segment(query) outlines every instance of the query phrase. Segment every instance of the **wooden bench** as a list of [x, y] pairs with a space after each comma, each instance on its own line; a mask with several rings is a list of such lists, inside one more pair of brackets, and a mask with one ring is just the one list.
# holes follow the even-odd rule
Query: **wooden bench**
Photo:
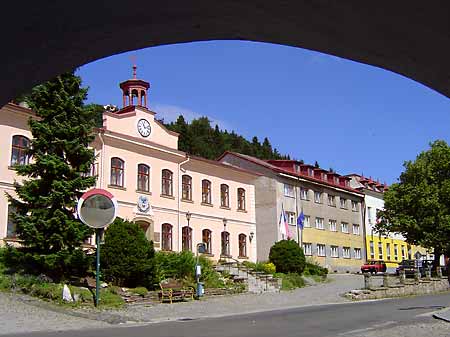
[[184, 287], [181, 283], [177, 281], [172, 280], [167, 282], [161, 282], [160, 285], [161, 290], [159, 293], [159, 297], [162, 304], [165, 300], [169, 300], [172, 305], [174, 300], [180, 300], [189, 299], [193, 300], [195, 291], [193, 287]]

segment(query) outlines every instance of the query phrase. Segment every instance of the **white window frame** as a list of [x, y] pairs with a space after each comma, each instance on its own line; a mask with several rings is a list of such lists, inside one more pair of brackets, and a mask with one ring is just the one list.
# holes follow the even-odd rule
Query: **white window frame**
[[325, 244], [317, 244], [316, 248], [317, 252], [317, 256], [324, 257], [326, 257], [326, 248]]
[[352, 211], [354, 212], [358, 212], [358, 206], [359, 202], [353, 200], [351, 201], [352, 207]]
[[367, 213], [368, 223], [371, 224], [372, 224], [372, 207], [367, 207]]
[[289, 225], [296, 225], [296, 214], [294, 212], [290, 212], [286, 211], [286, 215], [287, 221]]
[[349, 259], [351, 258], [350, 253], [350, 247], [343, 247], [343, 258]]
[[330, 246], [331, 257], [334, 258], [339, 258], [339, 247], [337, 246]]
[[317, 229], [324, 230], [324, 219], [319, 217], [316, 217], [315, 220], [315, 228]]
[[340, 197], [340, 208], [343, 209], [347, 209], [347, 199], [342, 197]]
[[398, 260], [398, 244], [394, 244], [394, 259], [397, 260]]
[[355, 235], [360, 235], [360, 225], [358, 224], [353, 224], [352, 227], [352, 233]]
[[356, 248], [352, 249], [354, 250], [354, 258], [357, 259], [361, 259], [361, 248]]
[[305, 217], [304, 220], [304, 226], [305, 228], [308, 227], [310, 228], [311, 227], [310, 220], [310, 216], [308, 215], [303, 216]]
[[391, 251], [390, 247], [391, 249], [390, 245], [391, 246], [389, 242], [387, 242], [386, 245], [386, 256], [387, 260], [390, 260], [391, 258], [391, 252], [390, 249]]
[[329, 219], [329, 230], [333, 232], [337, 232], [337, 221], [332, 219]]
[[304, 188], [300, 188], [300, 196], [301, 200], [309, 200], [308, 197], [308, 189]]
[[374, 242], [372, 241], [369, 242], [370, 253], [370, 257], [372, 260], [375, 259], [374, 246]]
[[341, 222], [341, 229], [342, 233], [346, 233], [347, 235], [349, 232], [348, 223], [346, 222]]
[[295, 193], [294, 186], [286, 183], [284, 183], [284, 196], [289, 197], [295, 198]]
[[383, 260], [383, 245], [381, 241], [379, 241], [378, 244], [378, 258], [379, 260]]
[[316, 191], [314, 191], [314, 202], [317, 203], [321, 204], [322, 202], [322, 192]]
[[328, 206], [332, 207], [336, 207], [336, 197], [333, 195], [328, 194], [328, 198], [327, 196], [328, 202]]
[[303, 247], [304, 255], [308, 256], [312, 256], [312, 244], [310, 243], [303, 243]]

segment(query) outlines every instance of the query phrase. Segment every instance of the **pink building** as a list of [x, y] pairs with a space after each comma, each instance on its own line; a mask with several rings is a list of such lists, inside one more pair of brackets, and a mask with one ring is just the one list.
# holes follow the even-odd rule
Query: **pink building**
[[[104, 112], [103, 128], [98, 131], [92, 144], [98, 159], [92, 173], [98, 176], [96, 187], [107, 189], [118, 199], [119, 216], [140, 224], [149, 240], [153, 240], [156, 249], [172, 251], [195, 250], [196, 243], [205, 242], [210, 256], [216, 261], [222, 256], [256, 261], [256, 238], [254, 181], [258, 174], [247, 170], [234, 167], [218, 162], [190, 156], [178, 149], [178, 134], [168, 130], [155, 119], [155, 113], [147, 108], [147, 91], [150, 83], [135, 78], [135, 72], [133, 78], [119, 84], [123, 94], [123, 108], [119, 110], [110, 109]], [[13, 183], [17, 176], [10, 166], [22, 164], [28, 160], [22, 150], [28, 146], [31, 135], [26, 122], [33, 115], [30, 109], [8, 103], [0, 112], [0, 143], [3, 150], [0, 166], [0, 238], [4, 243], [15, 241], [14, 225], [8, 219], [8, 203], [4, 192], [14, 193]]]

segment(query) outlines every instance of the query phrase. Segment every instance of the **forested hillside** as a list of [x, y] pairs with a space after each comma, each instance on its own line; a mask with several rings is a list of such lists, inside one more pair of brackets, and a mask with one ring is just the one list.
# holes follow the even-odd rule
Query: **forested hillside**
[[209, 119], [206, 117], [195, 119], [188, 123], [181, 114], [175, 122], [165, 123], [162, 121], [167, 128], [180, 134], [179, 139], [179, 149], [193, 155], [200, 156], [209, 159], [217, 159], [224, 151], [232, 151], [253, 156], [262, 159], [290, 159], [289, 155], [281, 155], [270, 143], [266, 136], [261, 144], [256, 136], [250, 141], [246, 140], [243, 136], [237, 134], [233, 131], [229, 132], [226, 130], [221, 131], [217, 125], [213, 128]]

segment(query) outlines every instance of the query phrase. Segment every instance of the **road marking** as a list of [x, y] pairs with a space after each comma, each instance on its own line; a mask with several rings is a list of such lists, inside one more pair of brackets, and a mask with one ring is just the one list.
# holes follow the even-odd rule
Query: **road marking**
[[387, 321], [385, 322], [376, 324], [366, 328], [358, 329], [347, 331], [343, 333], [340, 333], [337, 335], [342, 336], [349, 335], [359, 333], [376, 330], [377, 329], [386, 327], [394, 324], [398, 322], [396, 321]]

